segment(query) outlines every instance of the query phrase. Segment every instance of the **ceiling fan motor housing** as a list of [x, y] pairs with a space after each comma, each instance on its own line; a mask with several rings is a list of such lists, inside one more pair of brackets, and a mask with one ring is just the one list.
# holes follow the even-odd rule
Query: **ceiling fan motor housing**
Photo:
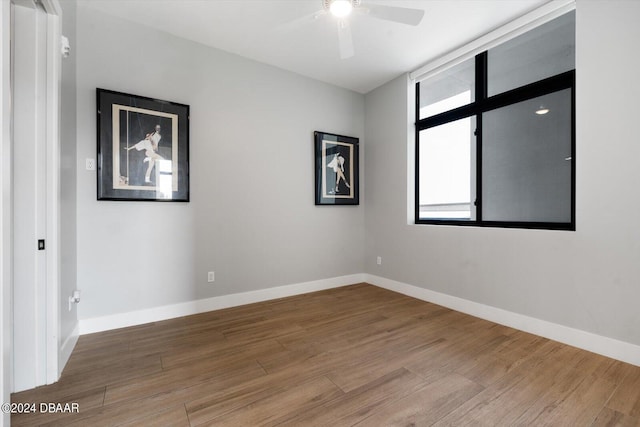
[[[332, 3], [336, 0], [322, 0], [323, 4], [323, 8], [326, 10], [329, 10], [330, 8], [331, 3]], [[350, 2], [353, 8], [355, 8], [361, 5], [362, 0], [350, 0]]]

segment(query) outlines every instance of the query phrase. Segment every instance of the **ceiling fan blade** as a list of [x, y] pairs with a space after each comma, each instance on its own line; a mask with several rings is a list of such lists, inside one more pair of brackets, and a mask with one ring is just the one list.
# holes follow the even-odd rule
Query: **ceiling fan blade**
[[425, 14], [425, 10], [400, 7], [369, 4], [365, 7], [360, 8], [371, 16], [380, 19], [415, 26], [419, 25]]
[[306, 15], [292, 20], [281, 24], [276, 27], [276, 31], [283, 33], [289, 33], [298, 29], [303, 28], [313, 22], [328, 14], [325, 10], [320, 10], [310, 14]]
[[338, 23], [338, 34], [340, 55], [341, 59], [346, 59], [354, 56], [354, 49], [352, 36], [351, 31], [348, 20], [339, 20]]

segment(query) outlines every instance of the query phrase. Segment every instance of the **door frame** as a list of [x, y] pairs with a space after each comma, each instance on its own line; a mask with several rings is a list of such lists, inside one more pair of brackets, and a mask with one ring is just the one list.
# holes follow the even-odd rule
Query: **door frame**
[[[11, 134], [10, 67], [10, 51], [11, 19], [10, 14], [11, 8], [9, 2], [0, 1], [0, 130], [0, 186], [2, 190], [0, 198], [0, 267], [1, 301], [2, 307], [0, 319], [0, 398], [1, 402], [9, 402], [12, 388], [12, 317], [12, 217], [12, 167]], [[0, 426], [10, 425], [10, 414], [2, 412]]]
[[59, 356], [60, 340], [60, 309], [61, 305], [60, 284], [60, 233], [60, 132], [61, 80], [61, 43], [62, 9], [58, 0], [39, 0], [47, 14], [47, 107], [46, 154], [47, 174], [46, 226], [47, 230], [46, 238], [49, 243], [46, 253], [47, 275], [46, 317], [47, 357], [46, 376], [47, 384], [51, 384], [59, 379], [63, 368], [60, 364]]

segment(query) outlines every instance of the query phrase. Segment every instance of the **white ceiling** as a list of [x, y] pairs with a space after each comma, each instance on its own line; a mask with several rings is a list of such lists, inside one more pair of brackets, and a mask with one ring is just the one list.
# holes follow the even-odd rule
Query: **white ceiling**
[[548, 2], [543, 0], [362, 0], [363, 7], [368, 3], [421, 9], [425, 10], [425, 16], [420, 25], [416, 27], [380, 20], [365, 14], [353, 14], [349, 17], [356, 56], [343, 60], [339, 58], [337, 24], [334, 17], [326, 15], [314, 20], [313, 13], [322, 9], [322, 0], [79, 0], [85, 6], [229, 52], [361, 93], [366, 93], [402, 74], [412, 70]]

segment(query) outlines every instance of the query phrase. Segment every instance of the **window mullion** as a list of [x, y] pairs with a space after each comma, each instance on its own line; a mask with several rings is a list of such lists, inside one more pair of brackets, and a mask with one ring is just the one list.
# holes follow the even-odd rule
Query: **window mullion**
[[476, 100], [478, 107], [476, 115], [476, 157], [475, 161], [476, 167], [476, 181], [475, 189], [476, 193], [474, 202], [475, 206], [475, 221], [481, 223], [483, 219], [482, 214], [482, 123], [482, 107], [486, 101], [488, 92], [487, 87], [488, 83], [487, 74], [487, 51], [477, 54], [475, 63], [476, 69], [476, 76], [475, 80], [476, 86]]
[[420, 82], [417, 82], [415, 86], [416, 95], [415, 102], [415, 124], [414, 129], [415, 153], [414, 166], [415, 164], [414, 179], [414, 198], [415, 202], [414, 211], [414, 218], [419, 218], [420, 214], [420, 184], [419, 180], [420, 172], [420, 141], [419, 137], [420, 129], [419, 125], [420, 113]]

